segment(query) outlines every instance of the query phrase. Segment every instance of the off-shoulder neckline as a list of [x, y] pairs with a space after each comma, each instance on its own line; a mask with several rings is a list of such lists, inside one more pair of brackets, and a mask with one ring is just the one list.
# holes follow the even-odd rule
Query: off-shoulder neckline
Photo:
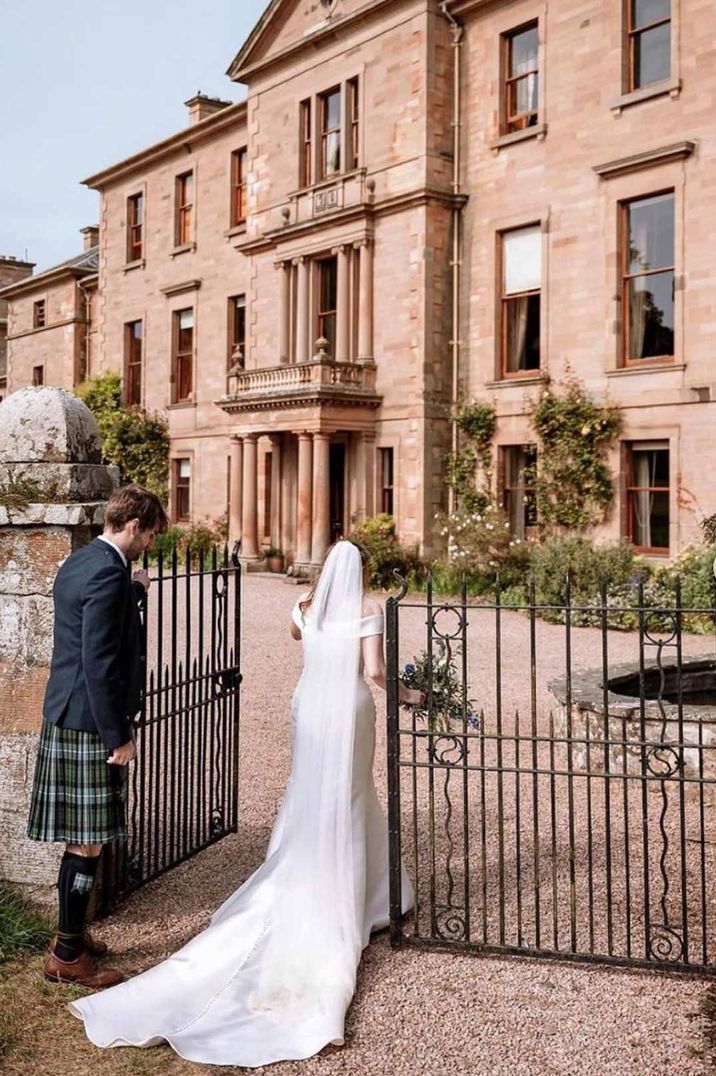
[[[384, 619], [384, 614], [382, 610], [381, 611], [367, 614], [360, 617], [360, 622], [362, 623], [368, 620], [379, 618]], [[300, 599], [295, 602], [294, 610], [297, 610], [302, 618], [305, 616], [300, 608]]]

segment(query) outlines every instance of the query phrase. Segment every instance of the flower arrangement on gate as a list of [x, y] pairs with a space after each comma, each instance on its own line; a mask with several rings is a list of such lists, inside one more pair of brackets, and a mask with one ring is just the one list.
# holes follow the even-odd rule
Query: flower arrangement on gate
[[[399, 678], [407, 688], [420, 691], [425, 697], [425, 704], [402, 703], [403, 709], [414, 714], [417, 720], [427, 722], [428, 731], [432, 733], [450, 733], [462, 728], [464, 713], [470, 729], [480, 728], [480, 719], [475, 710], [475, 702], [467, 697], [449, 647], [443, 639], [437, 639], [435, 651], [430, 655], [425, 651], [411, 662], [405, 665]], [[432, 698], [432, 706], [428, 705]]]

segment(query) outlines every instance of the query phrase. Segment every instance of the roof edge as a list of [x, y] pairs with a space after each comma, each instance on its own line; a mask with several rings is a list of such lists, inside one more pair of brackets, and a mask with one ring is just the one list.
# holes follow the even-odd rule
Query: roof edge
[[10, 299], [32, 291], [38, 285], [42, 286], [59, 281], [65, 277], [80, 279], [98, 275], [98, 270], [94, 268], [86, 268], [64, 264], [50, 268], [38, 274], [31, 276], [0, 289], [0, 299]]
[[235, 82], [247, 82], [246, 76], [254, 74], [312, 45], [322, 36], [336, 33], [365, 17], [399, 1], [397, 0], [367, 0], [361, 8], [344, 16], [335, 18], [328, 17], [312, 32], [292, 42], [272, 55], [253, 63], [249, 62], [251, 54], [281, 6], [286, 0], [273, 0], [270, 4], [237, 54], [225, 73]]
[[246, 115], [247, 104], [245, 100], [233, 104], [196, 123], [173, 134], [164, 139], [149, 146], [80, 181], [82, 185], [92, 189], [97, 189], [109, 182], [163, 157], [182, 145], [201, 141]]

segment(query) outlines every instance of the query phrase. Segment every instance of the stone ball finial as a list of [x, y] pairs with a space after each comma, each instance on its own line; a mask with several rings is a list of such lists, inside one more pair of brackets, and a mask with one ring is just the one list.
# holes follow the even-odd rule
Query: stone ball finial
[[29, 463], [44, 462], [67, 463], [101, 463], [101, 444], [96, 421], [91, 411], [81, 400], [65, 389], [43, 386], [23, 388], [13, 393], [0, 403], [0, 463]]

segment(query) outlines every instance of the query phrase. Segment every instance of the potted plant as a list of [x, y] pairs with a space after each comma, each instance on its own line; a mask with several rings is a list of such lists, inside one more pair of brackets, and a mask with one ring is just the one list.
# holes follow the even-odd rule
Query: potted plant
[[269, 571], [275, 573], [280, 573], [284, 571], [285, 561], [284, 555], [281, 549], [275, 546], [270, 546], [263, 550], [262, 556], [265, 561]]

